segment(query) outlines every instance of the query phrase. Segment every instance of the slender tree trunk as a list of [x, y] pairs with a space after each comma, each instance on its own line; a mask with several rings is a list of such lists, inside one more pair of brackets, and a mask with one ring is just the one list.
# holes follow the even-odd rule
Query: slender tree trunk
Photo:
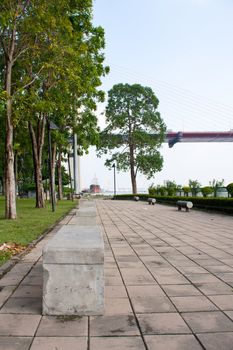
[[62, 156], [61, 149], [59, 149], [57, 165], [58, 175], [58, 199], [61, 200], [63, 199], [62, 182], [62, 173], [61, 166]]
[[5, 89], [7, 93], [6, 112], [6, 138], [5, 147], [6, 159], [5, 182], [5, 219], [17, 219], [16, 204], [15, 179], [14, 172], [14, 163], [13, 140], [13, 135], [12, 112], [12, 101], [11, 94], [12, 66], [13, 48], [12, 51], [12, 55], [8, 57], [6, 68], [6, 72]]
[[29, 122], [29, 130], [31, 138], [32, 144], [33, 153], [34, 173], [36, 188], [36, 208], [45, 208], [44, 192], [42, 178], [42, 152], [44, 143], [45, 123], [45, 116], [41, 116], [41, 118], [38, 122], [37, 131], [37, 135], [36, 135], [31, 122]]

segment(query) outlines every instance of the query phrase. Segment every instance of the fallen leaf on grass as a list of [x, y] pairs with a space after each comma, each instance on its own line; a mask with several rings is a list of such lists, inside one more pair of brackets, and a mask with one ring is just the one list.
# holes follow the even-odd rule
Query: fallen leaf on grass
[[4, 243], [0, 245], [0, 251], [4, 252], [8, 252], [12, 255], [14, 255], [18, 254], [24, 250], [25, 250], [25, 246], [19, 244], [12, 242], [14, 243]]

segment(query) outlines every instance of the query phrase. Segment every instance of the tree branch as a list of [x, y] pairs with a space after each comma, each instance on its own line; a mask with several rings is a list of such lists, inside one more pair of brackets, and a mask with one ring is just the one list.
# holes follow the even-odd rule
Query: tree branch
[[30, 49], [27, 47], [26, 47], [23, 49], [14, 57], [13, 62], [14, 64], [16, 60], [24, 53], [28, 50]]
[[44, 69], [44, 64], [35, 75], [33, 79], [28, 83], [23, 86], [19, 89], [18, 88], [17, 92], [20, 90], [25, 89], [32, 85], [34, 82], [38, 77], [38, 76], [43, 69]]

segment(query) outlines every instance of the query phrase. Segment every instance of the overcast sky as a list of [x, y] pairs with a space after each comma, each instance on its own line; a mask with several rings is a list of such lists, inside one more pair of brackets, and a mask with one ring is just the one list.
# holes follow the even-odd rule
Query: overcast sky
[[[233, 0], [228, 0], [94, 0], [94, 23], [103, 27], [105, 31], [106, 45], [105, 53], [106, 63], [111, 69], [110, 73], [103, 81], [102, 89], [107, 92], [114, 84], [123, 83], [133, 84], [138, 83], [145, 86], [150, 86], [160, 101], [159, 110], [168, 128], [174, 131], [221, 131], [233, 129], [233, 13]], [[155, 175], [153, 179], [147, 180], [142, 176], [138, 176], [138, 187], [146, 190], [151, 183], [162, 184], [164, 180], [172, 180], [181, 185], [187, 184], [189, 179], [198, 180], [202, 185], [206, 185], [214, 178], [218, 180], [225, 179], [225, 185], [233, 181], [233, 143], [178, 143], [171, 150], [165, 143], [161, 150], [164, 160], [163, 170]], [[89, 187], [96, 175], [99, 185], [104, 189], [113, 189], [113, 172], [106, 169], [104, 165], [104, 159], [96, 159], [95, 150], [91, 149], [89, 155], [81, 158], [81, 188]], [[129, 173], [118, 173], [117, 178], [117, 190], [131, 187]], [[97, 112], [101, 128], [104, 128], [104, 118], [101, 114], [106, 106], [100, 105]]]

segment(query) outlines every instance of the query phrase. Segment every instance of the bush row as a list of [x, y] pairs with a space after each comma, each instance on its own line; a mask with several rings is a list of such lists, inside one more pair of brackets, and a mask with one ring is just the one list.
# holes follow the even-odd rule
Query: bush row
[[[160, 196], [156, 195], [152, 196], [148, 194], [137, 194], [140, 200], [147, 201], [148, 198], [155, 198], [158, 203], [176, 205], [176, 202], [179, 200], [191, 201], [196, 209], [197, 208], [198, 208], [210, 210], [222, 211], [230, 213], [233, 213], [233, 198], [221, 198], [201, 197], [167, 196]], [[134, 200], [135, 195], [129, 194], [123, 194], [121, 195], [116, 195], [113, 199], [120, 200]]]

